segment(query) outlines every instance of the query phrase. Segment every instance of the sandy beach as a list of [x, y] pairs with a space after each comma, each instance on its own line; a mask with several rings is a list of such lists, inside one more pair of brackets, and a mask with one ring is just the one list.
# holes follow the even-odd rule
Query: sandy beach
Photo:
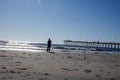
[[20, 51], [0, 50], [0, 80], [120, 80], [120, 54], [101, 54], [98, 52], [91, 53], [89, 54], [84, 52], [78, 53], [58, 53], [52, 54], [54, 53], [40, 52], [32, 52]]

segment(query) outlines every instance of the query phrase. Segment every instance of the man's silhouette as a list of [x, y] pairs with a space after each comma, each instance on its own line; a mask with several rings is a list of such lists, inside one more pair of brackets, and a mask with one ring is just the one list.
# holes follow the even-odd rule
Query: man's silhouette
[[47, 44], [47, 52], [50, 52], [51, 44], [52, 41], [51, 41], [49, 37]]

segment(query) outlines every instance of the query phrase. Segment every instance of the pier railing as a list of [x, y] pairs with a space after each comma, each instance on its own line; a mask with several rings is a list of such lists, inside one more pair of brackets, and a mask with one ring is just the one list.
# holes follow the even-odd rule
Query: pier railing
[[85, 41], [76, 41], [68, 40], [64, 40], [64, 45], [67, 46], [74, 46], [78, 47], [76, 46], [80, 47], [79, 46], [87, 48], [93, 48], [100, 49], [104, 49], [102, 48], [109, 50], [113, 50], [120, 51], [120, 43], [110, 42], [100, 42], [98, 41], [94, 42], [96, 41], [91, 42]]

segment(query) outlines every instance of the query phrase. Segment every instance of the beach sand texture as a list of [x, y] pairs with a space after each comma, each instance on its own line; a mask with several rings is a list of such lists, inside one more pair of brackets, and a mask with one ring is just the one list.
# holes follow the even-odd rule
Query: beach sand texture
[[44, 52], [32, 52], [18, 51], [0, 50], [0, 80], [120, 80], [120, 54], [101, 54], [98, 52], [90, 53], [90, 54], [83, 52], [85, 53], [55, 53], [55, 54]]

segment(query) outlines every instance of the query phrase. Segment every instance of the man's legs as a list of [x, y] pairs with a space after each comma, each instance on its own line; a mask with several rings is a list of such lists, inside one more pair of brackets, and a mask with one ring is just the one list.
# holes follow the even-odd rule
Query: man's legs
[[50, 52], [50, 47], [47, 47], [47, 52]]
[[49, 49], [47, 46], [47, 51], [48, 53]]
[[50, 52], [50, 46], [48, 49], [48, 52]]

